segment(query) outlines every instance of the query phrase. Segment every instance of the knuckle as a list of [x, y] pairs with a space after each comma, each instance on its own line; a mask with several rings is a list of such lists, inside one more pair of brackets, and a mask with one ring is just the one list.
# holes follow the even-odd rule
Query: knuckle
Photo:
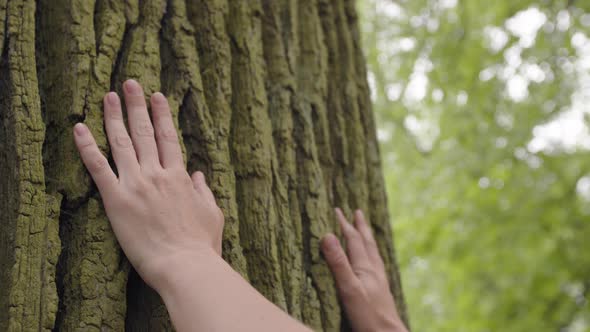
[[342, 297], [348, 298], [351, 297], [355, 297], [363, 293], [363, 290], [362, 286], [359, 281], [352, 279], [354, 280], [349, 280], [346, 282], [341, 282], [339, 286], [340, 293]]
[[156, 170], [151, 170], [148, 174], [149, 179], [157, 186], [160, 186], [165, 184], [169, 181], [168, 180], [167, 174], [163, 170], [159, 170], [155, 169]]
[[115, 120], [123, 120], [123, 114], [120, 108], [109, 108], [105, 113], [105, 115], [108, 119]]
[[377, 276], [375, 272], [370, 266], [365, 264], [363, 264], [359, 265], [353, 266], [353, 270], [356, 275], [358, 276], [367, 277], [371, 279], [373, 279]]
[[173, 182], [192, 188], [193, 186], [192, 180], [184, 168], [172, 168], [172, 169], [166, 170], [164, 171], [169, 172]]
[[161, 120], [170, 118], [171, 120], [172, 116], [170, 110], [167, 106], [167, 104], [165, 105], [156, 105], [156, 106], [152, 108], [152, 117], [158, 120]]
[[154, 129], [150, 121], [143, 121], [137, 125], [134, 130], [135, 134], [139, 137], [153, 137], [154, 133]]
[[101, 173], [105, 171], [109, 166], [108, 161], [102, 155], [92, 158], [89, 164], [89, 169], [94, 173]]
[[351, 227], [350, 233], [350, 237], [355, 240], [361, 240], [361, 236], [359, 232], [356, 229], [352, 228]]
[[178, 136], [176, 130], [173, 128], [169, 128], [165, 129], [159, 130], [157, 134], [159, 139], [164, 140], [162, 141], [174, 142], [178, 141]]
[[136, 178], [138, 179], [135, 179], [129, 183], [129, 186], [131, 190], [134, 194], [144, 194], [146, 193], [148, 188], [148, 183], [147, 185], [146, 181], [141, 178]]
[[132, 147], [132, 141], [129, 136], [125, 135], [120, 135], [115, 138], [115, 143], [117, 147], [124, 148], [128, 148]]
[[78, 147], [79, 151], [83, 153], [89, 153], [93, 149], [95, 144], [93, 141], [89, 140], [79, 144]]
[[360, 235], [356, 230], [352, 228], [345, 234], [348, 241], [357, 243], [361, 241], [362, 241], [362, 237]]
[[332, 265], [336, 268], [341, 268], [345, 267], [348, 263], [348, 259], [347, 257], [342, 250], [339, 250], [331, 254], [331, 257], [329, 257], [329, 260]]

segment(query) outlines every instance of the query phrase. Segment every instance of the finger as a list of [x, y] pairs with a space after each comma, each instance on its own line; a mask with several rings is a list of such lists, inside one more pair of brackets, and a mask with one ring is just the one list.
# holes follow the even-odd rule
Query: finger
[[361, 236], [357, 230], [347, 221], [341, 209], [337, 208], [335, 211], [340, 224], [340, 226], [346, 241], [347, 252], [353, 269], [357, 274], [366, 272], [370, 269], [370, 265], [366, 250]]
[[104, 118], [107, 134], [113, 157], [120, 175], [128, 174], [139, 171], [139, 166], [133, 145], [126, 128], [123, 119], [123, 115], [119, 97], [115, 92], [109, 92], [104, 99]]
[[372, 233], [371, 229], [368, 224], [362, 211], [357, 209], [354, 214], [355, 226], [357, 230], [360, 234], [363, 240], [367, 254], [369, 258], [373, 264], [383, 264], [383, 262], [379, 252], [377, 244]]
[[321, 240], [321, 246], [322, 252], [331, 271], [335, 280], [338, 290], [343, 302], [347, 303], [352, 300], [359, 297], [359, 293], [362, 292], [362, 285], [360, 281], [353, 271], [348, 259], [338, 240], [334, 234], [328, 234]]
[[191, 177], [193, 184], [193, 186], [197, 192], [201, 193], [206, 199], [213, 203], [216, 203], [215, 198], [212, 192], [208, 186], [206, 182], [205, 177], [203, 173], [199, 171], [193, 173]]
[[141, 168], [153, 168], [160, 167], [157, 147], [154, 135], [154, 130], [148, 113], [143, 91], [142, 87], [135, 80], [127, 80], [123, 85], [128, 116], [129, 125], [134, 146]]
[[184, 167], [184, 163], [176, 129], [173, 122], [169, 105], [165, 96], [161, 93], [157, 92], [151, 96], [152, 114], [154, 122], [154, 127], [156, 135], [156, 139], [160, 162], [164, 168], [179, 167]]
[[89, 130], [85, 125], [79, 123], [74, 126], [74, 135], [75, 143], [78, 149], [82, 159], [85, 165], [97, 186], [100, 191], [103, 192], [112, 190], [118, 183], [117, 178], [110, 166], [107, 159], [101, 153], [92, 135]]

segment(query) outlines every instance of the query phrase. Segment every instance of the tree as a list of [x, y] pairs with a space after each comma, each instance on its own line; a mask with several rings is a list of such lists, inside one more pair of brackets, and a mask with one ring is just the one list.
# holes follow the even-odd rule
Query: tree
[[0, 330], [16, 331], [41, 330], [171, 330], [163, 302], [134, 274], [114, 238], [97, 192], [75, 150], [70, 128], [79, 120], [89, 125], [105, 155], [109, 152], [103, 129], [101, 99], [106, 90], [120, 90], [123, 79], [136, 78], [150, 93], [161, 90], [169, 97], [180, 133], [189, 170], [203, 170], [226, 216], [223, 256], [263, 294], [292, 315], [319, 330], [338, 330], [342, 319], [332, 279], [318, 248], [319, 240], [324, 233], [337, 230], [331, 207], [340, 205], [347, 211], [357, 207], [367, 211], [390, 274], [392, 289], [404, 314], [403, 301], [397, 272], [377, 142], [353, 0], [275, 0], [253, 1], [202, 0], [88, 1], [60, 0], [0, 0], [0, 206]]

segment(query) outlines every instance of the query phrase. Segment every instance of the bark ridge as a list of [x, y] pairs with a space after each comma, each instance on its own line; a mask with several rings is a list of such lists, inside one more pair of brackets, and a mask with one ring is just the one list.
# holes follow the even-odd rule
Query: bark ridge
[[332, 279], [318, 248], [321, 235], [338, 228], [331, 207], [338, 206], [349, 212], [356, 207], [366, 210], [390, 273], [392, 288], [404, 317], [405, 312], [394, 252], [381, 165], [354, 0], [126, 0], [0, 0], [0, 175], [0, 304], [0, 330], [13, 331], [45, 330], [62, 331], [152, 331], [173, 330], [161, 299], [139, 279], [124, 257], [111, 230], [99, 196], [76, 153], [70, 128], [79, 120], [89, 125], [105, 155], [109, 152], [102, 122], [102, 96], [108, 90], [120, 91], [123, 79], [134, 78], [143, 84], [148, 95], [158, 90], [169, 96], [189, 171], [203, 170], [226, 217], [223, 251], [225, 259], [271, 301], [316, 330], [335, 331], [346, 328]]

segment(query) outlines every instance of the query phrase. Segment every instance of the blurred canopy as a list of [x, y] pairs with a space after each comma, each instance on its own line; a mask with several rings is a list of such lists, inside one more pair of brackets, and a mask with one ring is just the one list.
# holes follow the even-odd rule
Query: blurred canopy
[[365, 51], [369, 64], [369, 81], [372, 87], [396, 240], [412, 327], [416, 331], [590, 331], [590, 309], [588, 303], [590, 283], [590, 137], [588, 126], [590, 107], [590, 0], [529, 0], [360, 0], [358, 4], [363, 25]]

